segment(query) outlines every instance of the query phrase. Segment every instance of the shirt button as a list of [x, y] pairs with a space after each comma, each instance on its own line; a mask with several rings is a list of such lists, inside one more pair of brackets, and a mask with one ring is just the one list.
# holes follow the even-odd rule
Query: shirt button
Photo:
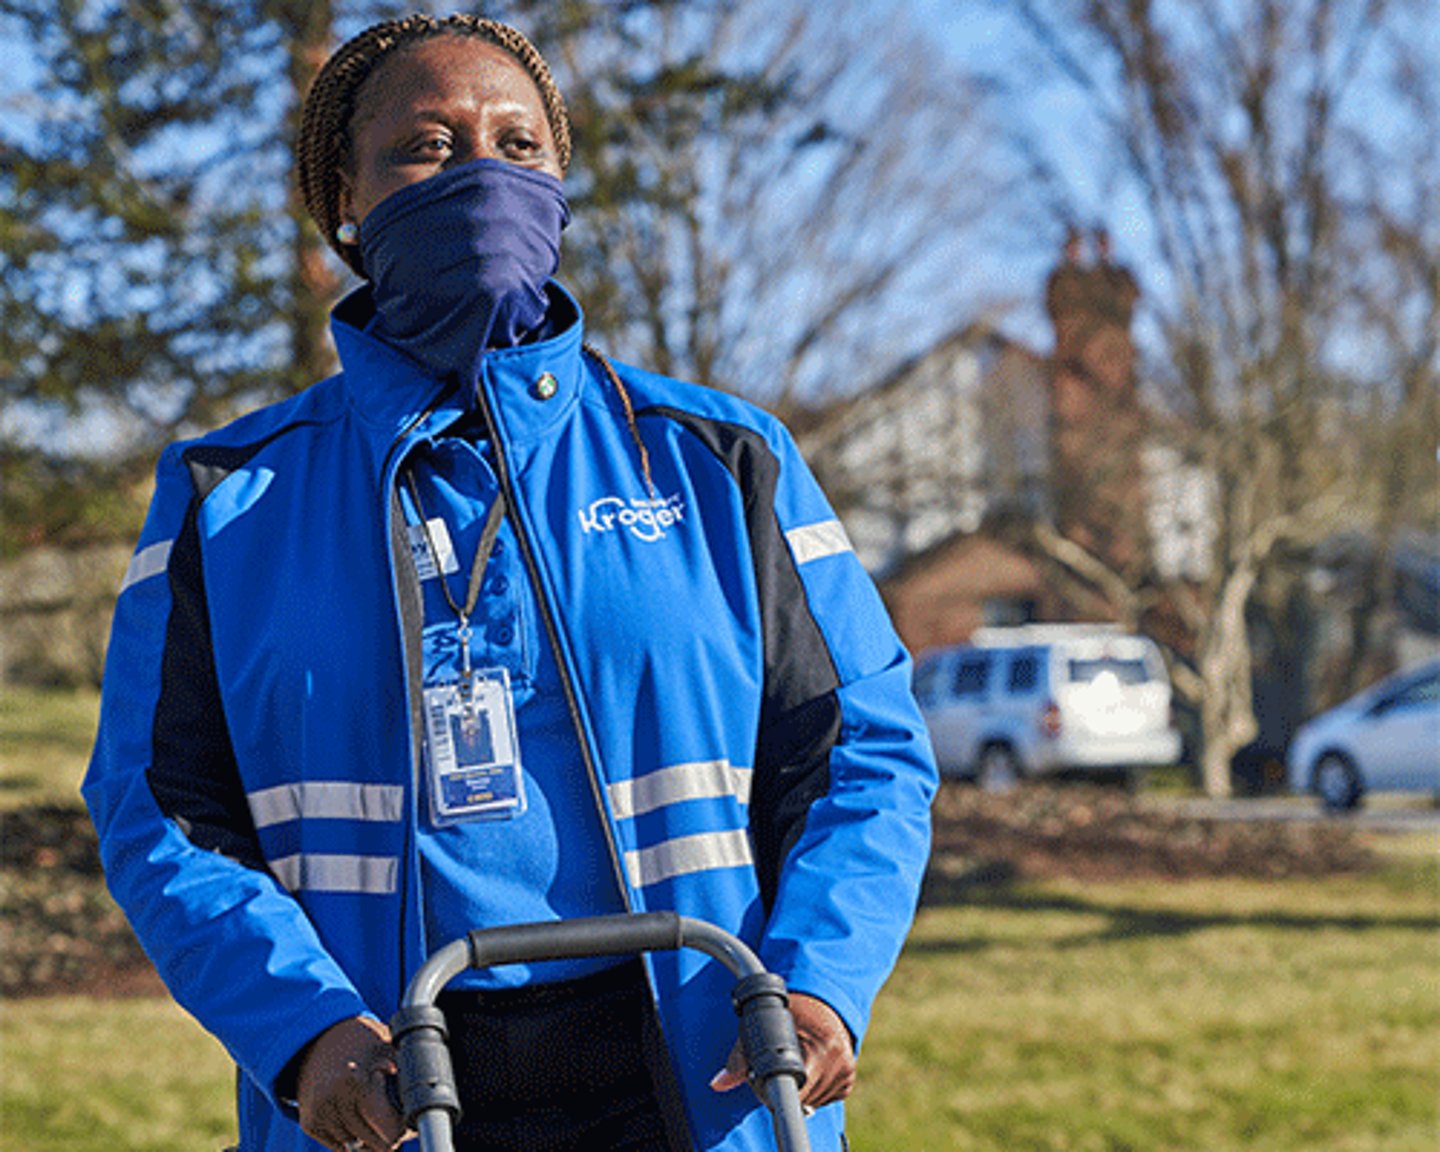
[[513, 629], [508, 625], [502, 625], [497, 627], [494, 633], [494, 639], [497, 644], [501, 646], [507, 646], [513, 641], [514, 637]]
[[507, 577], [503, 575], [497, 575], [490, 583], [490, 590], [493, 594], [500, 595], [505, 593], [509, 587], [509, 582]]

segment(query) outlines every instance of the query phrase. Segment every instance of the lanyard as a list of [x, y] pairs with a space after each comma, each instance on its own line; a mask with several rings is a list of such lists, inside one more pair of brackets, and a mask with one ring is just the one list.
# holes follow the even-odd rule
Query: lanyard
[[439, 562], [439, 557], [412, 468], [406, 468], [405, 478], [417, 510], [426, 542], [435, 565], [436, 574], [445, 600], [458, 620], [457, 637], [460, 643], [462, 667], [462, 683], [468, 684], [472, 673], [470, 647], [470, 640], [473, 634], [469, 621], [478, 600], [484, 570], [493, 551], [505, 510], [503, 493], [498, 491], [488, 513], [471, 567], [465, 603], [461, 606], [453, 597]]

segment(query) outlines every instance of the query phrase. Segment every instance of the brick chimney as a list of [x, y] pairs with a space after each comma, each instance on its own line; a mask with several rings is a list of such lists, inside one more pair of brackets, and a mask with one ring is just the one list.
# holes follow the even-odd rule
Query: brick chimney
[[1062, 258], [1046, 283], [1046, 306], [1055, 331], [1050, 413], [1051, 488], [1057, 528], [1132, 580], [1141, 577], [1150, 565], [1144, 481], [1141, 465], [1143, 416], [1138, 399], [1131, 322], [1140, 293], [1133, 274], [1113, 260], [1107, 232], [1097, 228], [1088, 239], [1073, 226], [1067, 232]]

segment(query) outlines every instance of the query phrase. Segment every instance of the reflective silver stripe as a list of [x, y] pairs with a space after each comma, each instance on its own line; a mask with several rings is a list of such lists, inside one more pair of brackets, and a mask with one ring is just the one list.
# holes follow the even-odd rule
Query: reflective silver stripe
[[804, 564], [833, 555], [854, 551], [842, 523], [837, 518], [792, 529], [785, 534], [797, 564]]
[[152, 577], [165, 572], [174, 540], [165, 540], [150, 545], [140, 550], [132, 556], [119, 591], [123, 593], [132, 586]]
[[397, 822], [403, 817], [404, 795], [402, 786], [343, 782], [318, 782], [312, 781], [277, 786], [249, 793], [247, 798], [257, 829], [302, 818], [319, 819], [348, 819], [371, 822]]
[[349, 893], [384, 895], [396, 891], [399, 859], [392, 857], [349, 855], [298, 854], [271, 861], [270, 868], [280, 882], [290, 891]]
[[682, 801], [733, 796], [743, 803], [748, 803], [753, 773], [751, 769], [732, 766], [726, 759], [721, 759], [668, 766], [635, 779], [610, 784], [607, 789], [616, 819], [626, 819]]
[[625, 854], [626, 866], [632, 885], [642, 887], [681, 875], [720, 868], [748, 866], [753, 862], [748, 835], [739, 830], [695, 835], [673, 839], [638, 851], [630, 851]]

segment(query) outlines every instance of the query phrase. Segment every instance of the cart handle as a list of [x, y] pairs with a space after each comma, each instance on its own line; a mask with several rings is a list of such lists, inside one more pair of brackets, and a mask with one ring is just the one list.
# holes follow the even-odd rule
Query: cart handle
[[809, 1144], [798, 1092], [805, 1079], [804, 1065], [783, 979], [765, 970], [755, 953], [741, 940], [715, 925], [671, 912], [611, 915], [474, 930], [434, 953], [414, 976], [391, 1023], [399, 1070], [399, 1088], [406, 1125], [418, 1132], [424, 1152], [453, 1152], [452, 1125], [461, 1112], [447, 1047], [444, 1016], [433, 1004], [441, 989], [466, 968], [485, 968], [501, 964], [694, 948], [721, 962], [739, 980], [731, 997], [740, 1020], [740, 1039], [756, 1093], [771, 1111], [778, 1147], [784, 1152], [808, 1152]]

